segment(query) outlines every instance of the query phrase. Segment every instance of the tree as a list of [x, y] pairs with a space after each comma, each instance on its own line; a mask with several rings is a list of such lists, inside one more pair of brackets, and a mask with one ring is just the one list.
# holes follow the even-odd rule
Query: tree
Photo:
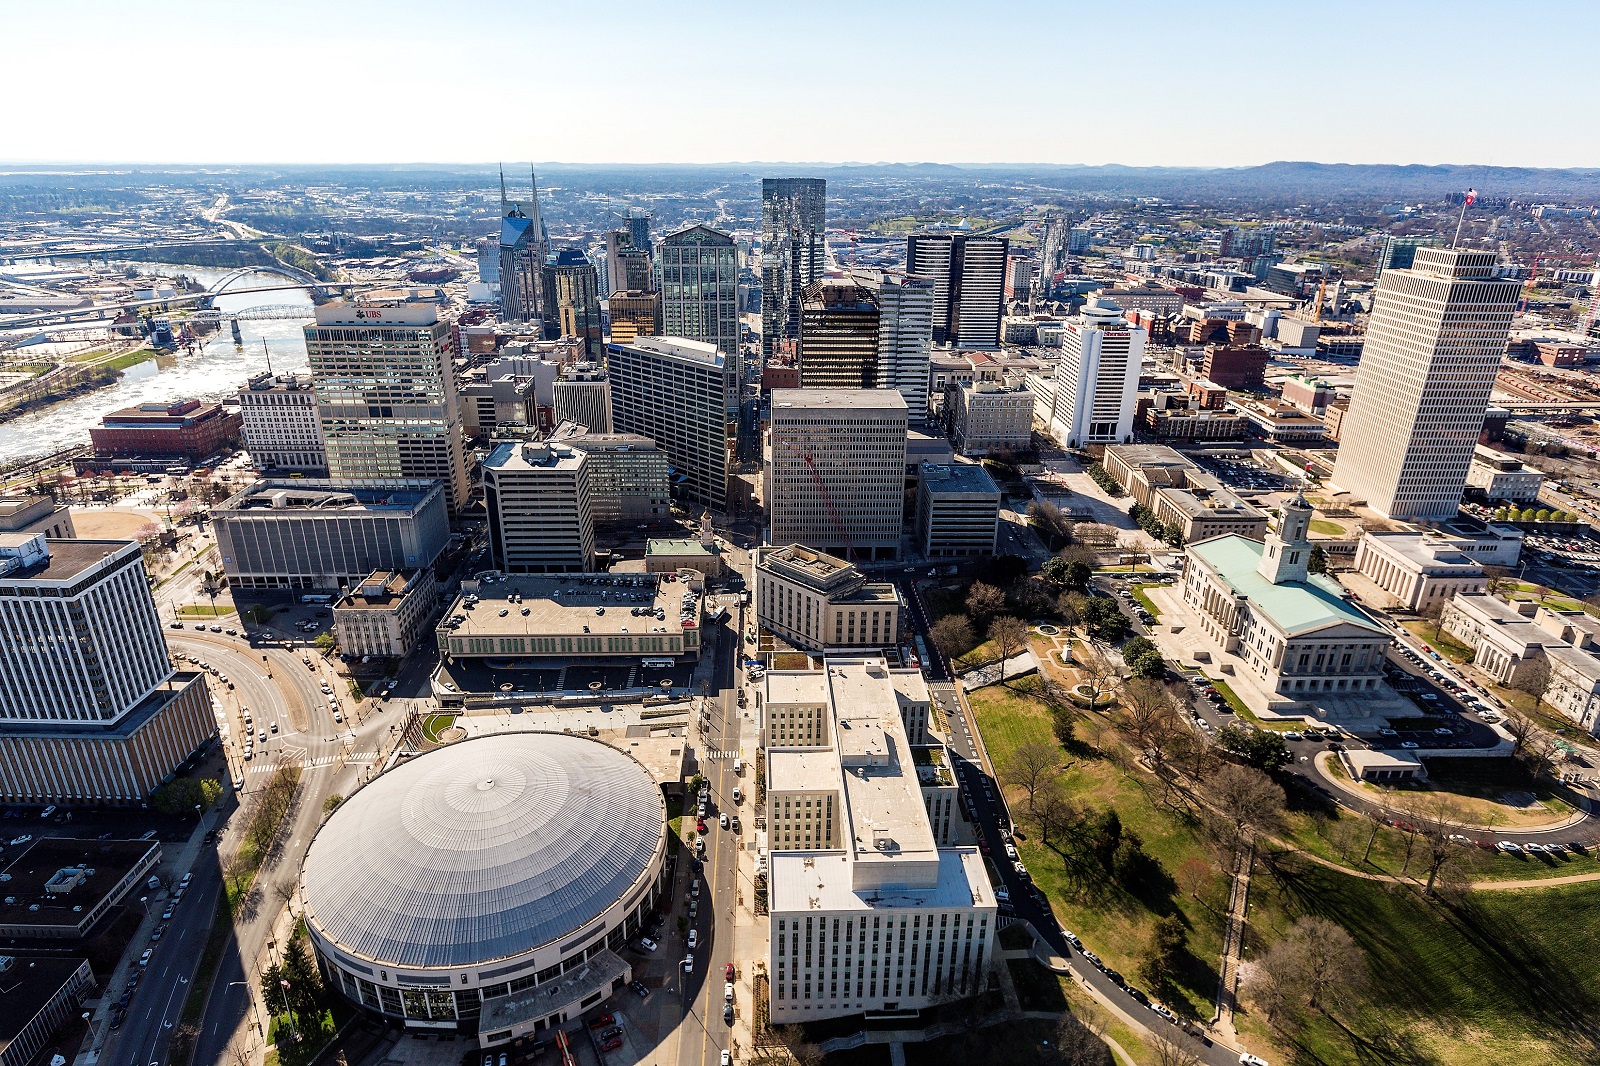
[[1058, 743], [1064, 748], [1070, 747], [1075, 738], [1075, 718], [1071, 711], [1064, 706], [1055, 708], [1052, 712], [1052, 732]]
[[1265, 774], [1253, 768], [1224, 762], [1205, 784], [1214, 802], [1231, 822], [1235, 841], [1241, 841], [1248, 829], [1269, 831], [1282, 820], [1286, 800], [1283, 790]]
[[1000, 768], [1001, 780], [1007, 784], [1022, 788], [1026, 792], [1029, 811], [1033, 811], [1036, 793], [1043, 782], [1053, 775], [1060, 764], [1060, 751], [1053, 745], [1039, 740], [1018, 745], [1003, 761]]
[[1090, 638], [1108, 645], [1120, 642], [1130, 631], [1129, 623], [1114, 600], [1109, 597], [1097, 596], [1088, 599], [1083, 609], [1083, 625]]
[[1027, 510], [1029, 524], [1049, 546], [1058, 546], [1069, 542], [1072, 535], [1072, 523], [1057, 505], [1046, 501], [1037, 501], [1029, 504]]
[[1507, 708], [1504, 723], [1507, 732], [1511, 734], [1514, 744], [1512, 755], [1517, 757], [1536, 731], [1536, 727], [1531, 718], [1517, 710]]
[[1147, 638], [1142, 636], [1135, 636], [1126, 642], [1122, 648], [1124, 661], [1133, 677], [1148, 680], [1160, 679], [1166, 675], [1166, 663], [1157, 646]]
[[1141, 961], [1141, 974], [1153, 988], [1159, 989], [1169, 981], [1176, 971], [1187, 948], [1187, 932], [1182, 918], [1175, 914], [1169, 914], [1158, 920], [1154, 927], [1151, 940]]
[[1444, 605], [1443, 601], [1435, 600], [1434, 602], [1426, 604], [1419, 610], [1418, 614], [1425, 622], [1433, 640], [1437, 641], [1440, 635]]
[[929, 635], [936, 649], [947, 659], [952, 659], [968, 653], [976, 644], [976, 636], [971, 622], [964, 616], [952, 614], [939, 619], [931, 628]]
[[989, 620], [1005, 607], [1005, 597], [1001, 589], [992, 585], [980, 581], [974, 583], [969, 590], [965, 603], [969, 614], [977, 625], [986, 627]]
[[1293, 993], [1309, 1008], [1326, 1015], [1330, 1009], [1348, 1004], [1366, 988], [1369, 976], [1365, 955], [1345, 929], [1333, 921], [1317, 916], [1306, 916], [1296, 920], [1286, 936], [1268, 951], [1281, 950], [1288, 955], [1294, 966]]
[[1006, 660], [1027, 647], [1028, 627], [1026, 622], [1013, 616], [1003, 615], [993, 619], [988, 628], [989, 639], [996, 645], [1000, 659], [1000, 683], [1005, 683]]
[[1049, 847], [1051, 836], [1068, 832], [1077, 821], [1078, 814], [1059, 776], [1045, 778], [1030, 799], [1030, 813], [1039, 830], [1041, 843]]
[[1124, 708], [1122, 719], [1123, 728], [1141, 751], [1158, 752], [1163, 742], [1174, 731], [1180, 729], [1179, 705], [1171, 692], [1158, 682], [1136, 679], [1124, 685], [1121, 701]]
[[1112, 658], [1092, 644], [1079, 644], [1074, 652], [1074, 663], [1082, 678], [1082, 685], [1090, 691], [1090, 710], [1095, 709], [1102, 696], [1108, 695], [1120, 680], [1120, 671]]
[[1057, 595], [1069, 588], [1068, 573], [1071, 564], [1064, 558], [1056, 555], [1046, 562], [1041, 570], [1041, 577], [1049, 589]]
[[1077, 523], [1073, 529], [1074, 536], [1084, 544], [1101, 548], [1115, 546], [1118, 542], [1120, 534], [1118, 528], [1106, 523]]
[[1539, 658], [1525, 662], [1518, 670], [1512, 683], [1515, 688], [1534, 697], [1535, 701], [1535, 711], [1539, 710], [1552, 682], [1551, 668], [1547, 659]]
[[1201, 898], [1201, 893], [1210, 887], [1215, 879], [1215, 870], [1211, 863], [1202, 858], [1190, 858], [1179, 865], [1175, 875], [1175, 879], [1180, 889], [1198, 902]]
[[1516, 588], [1517, 584], [1508, 569], [1497, 567], [1486, 567], [1485, 592], [1491, 595], [1498, 595]]
[[1328, 570], [1326, 552], [1319, 546], [1313, 546], [1308, 563], [1308, 572], [1312, 574], [1326, 574]]
[[1062, 1013], [1058, 1021], [1055, 1036], [1055, 1056], [1046, 1060], [1054, 1066], [1109, 1066], [1113, 1061], [1109, 1047], [1100, 1039], [1105, 1027], [1105, 1020], [1096, 1004], [1091, 1001], [1078, 1008], [1079, 1014]]
[[1450, 838], [1454, 829], [1464, 818], [1458, 805], [1452, 797], [1443, 793], [1428, 793], [1420, 795], [1412, 811], [1413, 821], [1424, 844], [1424, 859], [1428, 872], [1424, 895], [1432, 897], [1440, 874], [1452, 863], [1465, 858], [1465, 849]]
[[1292, 756], [1281, 734], [1274, 731], [1249, 729], [1230, 723], [1218, 733], [1218, 743], [1225, 750], [1237, 755], [1253, 768], [1270, 773], [1292, 762]]
[[1200, 1066], [1204, 1062], [1200, 1047], [1189, 1037], [1177, 1034], [1153, 1036], [1151, 1047], [1155, 1057], [1151, 1060], [1154, 1066]]
[[1079, 625], [1083, 620], [1085, 607], [1091, 598], [1081, 592], [1070, 591], [1058, 597], [1056, 605], [1058, 615], [1066, 626], [1071, 627]]
[[336, 641], [334, 637], [330, 632], [324, 631], [318, 635], [314, 642], [314, 646], [325, 655], [332, 652], [336, 645]]

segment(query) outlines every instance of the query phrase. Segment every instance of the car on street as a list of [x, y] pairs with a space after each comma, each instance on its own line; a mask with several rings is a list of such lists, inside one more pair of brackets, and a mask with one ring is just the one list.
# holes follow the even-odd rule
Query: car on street
[[170, 921], [173, 915], [173, 909], [169, 906], [162, 914], [162, 921]]
[[1498, 841], [1495, 846], [1497, 850], [1507, 853], [1519, 852], [1523, 849], [1517, 844], [1509, 841]]
[[1420, 745], [1416, 742], [1412, 741], [1402, 741], [1400, 745], [1401, 749], [1419, 749]]
[[655, 952], [659, 946], [657, 942], [647, 937], [641, 937], [638, 942], [639, 947], [643, 950], [650, 952]]
[[719, 1062], [719, 1066], [732, 1066], [732, 1060], [731, 1051], [727, 1049], [723, 1049], [720, 1054]]
[[648, 987], [644, 985], [642, 981], [636, 980], [630, 983], [631, 990], [642, 999], [647, 999], [650, 993]]
[[695, 960], [693, 952], [689, 952], [685, 956], [682, 963], [683, 968], [685, 972], [693, 972]]
[[722, 813], [719, 818], [719, 825], [721, 829], [726, 830], [729, 828], [729, 819], [727, 813]]
[[725, 1002], [732, 1003], [735, 993], [735, 987], [733, 981], [727, 981], [725, 984]]
[[734, 1009], [733, 1004], [729, 1003], [724, 1005], [723, 1016], [724, 1024], [732, 1025], [734, 1021]]
[[732, 962], [725, 963], [725, 968], [724, 973], [726, 981], [730, 982], [734, 980], [736, 972], [736, 968]]
[[692, 950], [698, 947], [698, 930], [691, 928], [688, 933], [687, 942], [687, 946]]

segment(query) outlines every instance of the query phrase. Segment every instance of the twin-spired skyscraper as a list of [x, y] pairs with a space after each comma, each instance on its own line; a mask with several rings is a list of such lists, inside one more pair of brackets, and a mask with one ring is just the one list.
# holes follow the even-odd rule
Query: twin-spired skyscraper
[[1385, 270], [1379, 280], [1365, 342], [1359, 376], [1341, 432], [1341, 445], [1332, 478], [1335, 487], [1391, 519], [1438, 520], [1455, 516], [1491, 392], [1505, 349], [1520, 283], [1498, 277], [1495, 252], [1418, 247], [1411, 267]]

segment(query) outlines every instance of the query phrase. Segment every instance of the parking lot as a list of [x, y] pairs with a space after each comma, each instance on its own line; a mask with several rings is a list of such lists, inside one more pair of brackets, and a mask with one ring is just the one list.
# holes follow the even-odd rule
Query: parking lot
[[1292, 487], [1290, 479], [1275, 467], [1269, 467], [1249, 457], [1225, 457], [1198, 453], [1187, 456], [1213, 475], [1232, 491], [1243, 493], [1261, 493], [1287, 490]]

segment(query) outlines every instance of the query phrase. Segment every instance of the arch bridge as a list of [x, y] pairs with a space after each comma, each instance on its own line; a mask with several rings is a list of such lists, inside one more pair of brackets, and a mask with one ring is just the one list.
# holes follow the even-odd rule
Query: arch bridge
[[242, 267], [234, 269], [220, 278], [207, 289], [201, 302], [201, 307], [210, 307], [215, 297], [225, 294], [227, 289], [236, 282], [254, 274], [269, 274], [285, 278], [304, 286], [309, 292], [314, 302], [321, 303], [330, 298], [330, 284], [323, 282], [304, 270], [286, 265], [274, 264]]

